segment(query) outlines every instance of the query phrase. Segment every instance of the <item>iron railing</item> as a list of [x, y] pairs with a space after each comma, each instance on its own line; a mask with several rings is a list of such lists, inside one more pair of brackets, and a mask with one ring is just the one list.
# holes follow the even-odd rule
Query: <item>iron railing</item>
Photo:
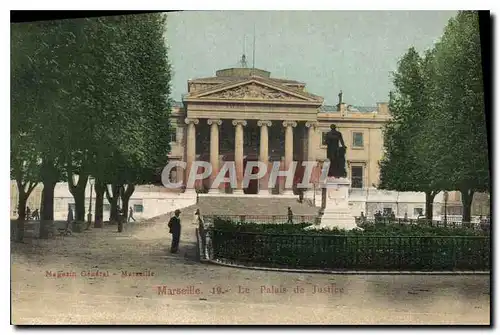
[[209, 228], [200, 233], [204, 252], [202, 257], [223, 262], [271, 267], [307, 269], [356, 270], [428, 271], [451, 271], [462, 270], [487, 271], [490, 267], [490, 236], [381, 236], [353, 235], [282, 234], [272, 234], [230, 231]]
[[471, 222], [444, 221], [423, 219], [410, 219], [394, 218], [382, 217], [378, 219], [371, 219], [356, 217], [355, 220], [360, 227], [379, 224], [388, 225], [415, 225], [435, 227], [446, 228], [456, 228], [480, 230], [488, 232], [490, 231], [490, 224], [487, 222], [483, 222], [479, 223]]
[[226, 220], [238, 223], [243, 223], [247, 222], [252, 223], [277, 224], [296, 223], [319, 223], [320, 219], [318, 215], [292, 215], [290, 219], [288, 215], [209, 215], [203, 217], [204, 222], [211, 223], [217, 220]]

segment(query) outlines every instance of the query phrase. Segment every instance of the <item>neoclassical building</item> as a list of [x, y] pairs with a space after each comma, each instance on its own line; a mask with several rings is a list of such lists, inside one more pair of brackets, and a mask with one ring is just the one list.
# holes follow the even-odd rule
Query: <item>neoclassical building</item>
[[[286, 170], [292, 161], [298, 161], [294, 185], [302, 180], [301, 161], [317, 161], [319, 166], [313, 175], [313, 181], [318, 181], [321, 164], [326, 160], [326, 147], [322, 140], [333, 122], [341, 132], [348, 148], [346, 158], [348, 176], [352, 182], [349, 201], [352, 205], [353, 215], [359, 215], [362, 210], [370, 217], [378, 210], [395, 212], [399, 218], [407, 212], [410, 217], [415, 217], [425, 209], [425, 194], [377, 190], [373, 187], [379, 183], [379, 162], [383, 152], [383, 141], [382, 128], [390, 117], [387, 103], [378, 103], [373, 107], [356, 107], [345, 104], [340, 93], [337, 106], [323, 105], [323, 98], [306, 91], [305, 84], [295, 80], [272, 78], [270, 73], [261, 69], [232, 68], [217, 71], [214, 77], [188, 80], [188, 92], [180, 103], [174, 103], [171, 124], [177, 129], [171, 136], [171, 151], [168, 159], [187, 163], [187, 168], [174, 170], [170, 176], [172, 182], [184, 182], [190, 167], [195, 160], [210, 161], [214, 168], [213, 175], [198, 183], [195, 188], [202, 192], [208, 191], [218, 168], [226, 161], [235, 162], [238, 183], [234, 189], [229, 185], [222, 185], [210, 193], [251, 194], [281, 196], [292, 196], [297, 190], [293, 187], [287, 189], [282, 178], [273, 189], [268, 189], [267, 179], [255, 180], [244, 186], [241, 181], [247, 163], [258, 160], [270, 165], [278, 161], [281, 170]], [[197, 201], [193, 189], [168, 189], [162, 186], [138, 185], [129, 203], [138, 217], [148, 218], [191, 205]], [[451, 192], [445, 201], [441, 193], [435, 199], [435, 216], [438, 220], [446, 212], [458, 219], [462, 211], [460, 192]], [[74, 200], [65, 183], [57, 183], [54, 196], [55, 219], [66, 220], [68, 208], [74, 208]], [[473, 204], [473, 215], [489, 213], [489, 195], [475, 194]], [[31, 209], [40, 208], [42, 186], [40, 183], [33, 191], [27, 204]], [[16, 217], [18, 195], [16, 182], [11, 180], [11, 216]], [[306, 192], [306, 197], [312, 198], [317, 207], [321, 204], [320, 188], [316, 185], [315, 192]], [[92, 201], [95, 209], [95, 195], [91, 197], [91, 187], [87, 186], [85, 203]], [[105, 218], [109, 213], [110, 205], [105, 198], [104, 205]]]
[[[268, 71], [251, 68], [230, 68], [217, 71], [214, 77], [200, 78], [188, 81], [188, 92], [181, 103], [176, 103], [172, 113], [172, 124], [177, 130], [172, 138], [170, 160], [186, 161], [186, 169], [177, 168], [170, 177], [173, 182], [185, 181], [194, 160], [210, 161], [213, 168], [212, 176], [198, 183], [195, 188], [202, 192], [208, 191], [217, 193], [290, 195], [296, 192], [295, 185], [301, 181], [304, 171], [301, 161], [318, 161], [318, 170], [314, 172], [313, 181], [317, 181], [322, 164], [326, 158], [326, 147], [322, 139], [333, 122], [342, 134], [348, 148], [346, 157], [348, 177], [352, 180], [352, 188], [367, 188], [377, 184], [379, 179], [379, 163], [383, 150], [382, 126], [390, 117], [387, 103], [377, 103], [377, 107], [355, 107], [344, 104], [341, 92], [337, 106], [325, 106], [322, 97], [307, 92], [305, 83], [293, 80], [273, 78]], [[269, 166], [278, 161], [282, 170], [287, 170], [293, 161], [297, 162], [293, 188], [287, 189], [282, 177], [273, 189], [268, 189], [268, 177], [253, 181], [246, 187], [241, 183], [246, 164], [251, 161], [261, 161]], [[225, 161], [235, 161], [237, 186], [222, 185], [217, 190], [210, 187], [219, 169]]]

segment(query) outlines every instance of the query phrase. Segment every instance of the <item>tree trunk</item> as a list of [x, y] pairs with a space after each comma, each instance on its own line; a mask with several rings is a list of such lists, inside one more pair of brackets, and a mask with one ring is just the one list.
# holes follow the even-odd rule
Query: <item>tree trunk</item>
[[86, 221], [85, 218], [85, 189], [81, 190], [82, 189], [78, 189], [78, 191], [73, 194], [74, 199], [75, 203], [75, 221], [82, 222]]
[[85, 192], [87, 185], [88, 179], [88, 175], [84, 174], [80, 174], [76, 185], [73, 184], [73, 174], [68, 170], [68, 187], [75, 200], [75, 220], [78, 222], [85, 222]]
[[19, 196], [18, 203], [18, 216], [17, 220], [23, 220], [23, 222], [26, 218], [26, 208], [28, 197], [28, 196], [24, 190], [25, 189], [21, 189], [21, 191], [18, 187], [18, 198]]
[[95, 187], [95, 197], [96, 195], [95, 204], [95, 217], [94, 228], [102, 228], [103, 226], [103, 204], [105, 189], [106, 185], [100, 182], [99, 179], [96, 179], [94, 187]]
[[121, 191], [121, 196], [123, 212], [123, 216], [125, 220], [127, 220], [129, 204], [129, 201], [131, 196], [135, 190], [135, 185], [133, 184], [127, 184], [126, 189], [124, 186], [123, 191], [122, 193]]
[[42, 192], [41, 200], [40, 217], [40, 221], [39, 238], [43, 239], [47, 239], [49, 236], [49, 227], [53, 224], [54, 218], [54, 193], [56, 182], [51, 181], [47, 181], [43, 184], [44, 186]]
[[59, 180], [60, 175], [56, 168], [55, 168], [53, 160], [47, 159], [49, 160], [44, 160], [40, 171], [41, 173], [41, 180], [43, 184], [42, 197], [40, 207], [40, 220], [54, 220], [54, 191], [56, 184]]
[[15, 226], [16, 227], [13, 227], [11, 231], [15, 237], [15, 241], [20, 242], [22, 242], [24, 238], [24, 234], [26, 213], [26, 205], [28, 197], [26, 195], [23, 188], [23, 191], [19, 190], [18, 213], [18, 218], [17, 220], [13, 222]]
[[463, 224], [470, 224], [471, 220], [471, 206], [473, 198], [474, 192], [474, 190], [463, 189], [462, 191], [461, 189], [461, 196], [462, 200], [463, 212], [462, 220]]
[[54, 220], [54, 190], [57, 182], [49, 181], [43, 181], [43, 188], [41, 197], [41, 201], [40, 216], [41, 220]]
[[113, 223], [117, 223], [119, 218], [118, 207], [118, 200], [119, 196], [118, 196], [120, 188], [120, 185], [112, 184], [111, 186], [111, 190], [106, 186], [105, 190], [106, 196], [110, 205], [110, 216], [109, 221]]
[[[32, 191], [36, 187], [37, 183], [31, 182], [24, 182], [23, 184], [22, 178], [19, 177], [16, 181], [18, 189], [18, 219], [15, 224], [17, 228], [10, 231], [15, 232], [16, 237], [16, 241], [22, 242], [24, 238], [24, 230], [25, 226], [24, 224], [26, 219], [26, 209], [27, 201]], [[29, 188], [25, 189], [26, 185]]]
[[426, 215], [426, 220], [429, 220], [427, 221], [432, 222], [433, 218], [433, 203], [435, 196], [438, 192], [436, 191], [427, 191], [425, 192], [426, 200], [425, 198], [426, 204], [426, 211], [425, 209]]

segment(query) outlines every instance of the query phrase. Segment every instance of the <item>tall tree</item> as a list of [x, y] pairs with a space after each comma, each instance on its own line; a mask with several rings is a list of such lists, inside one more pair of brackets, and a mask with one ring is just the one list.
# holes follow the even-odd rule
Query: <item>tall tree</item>
[[440, 143], [440, 152], [443, 156], [442, 166], [447, 169], [446, 178], [462, 193], [463, 213], [463, 222], [471, 222], [471, 204], [474, 192], [490, 191], [490, 182], [487, 139], [484, 109], [484, 94], [481, 61], [481, 49], [478, 16], [477, 12], [469, 11], [461, 11], [456, 17], [451, 19], [445, 29], [443, 36], [436, 46], [435, 59], [435, 74], [437, 111], [434, 116], [432, 122], [435, 130], [433, 140]]
[[426, 218], [432, 220], [433, 213], [433, 200], [436, 194], [441, 190], [440, 179], [430, 167], [432, 163], [429, 157], [426, 144], [425, 129], [426, 119], [432, 112], [432, 101], [427, 93], [431, 90], [428, 76], [430, 72], [432, 53], [427, 53], [423, 59], [412, 46], [399, 62], [397, 71], [393, 75], [393, 80], [395, 91], [391, 92], [389, 106], [392, 116], [391, 121], [387, 123], [384, 129], [384, 156], [380, 163], [380, 188], [401, 191], [414, 191], [425, 192], [426, 198]]
[[36, 146], [36, 138], [33, 131], [33, 114], [36, 108], [34, 104], [35, 94], [35, 88], [34, 81], [29, 71], [31, 61], [28, 55], [33, 53], [34, 49], [32, 35], [29, 34], [31, 26], [13, 25], [11, 31], [11, 105], [12, 107], [10, 132], [11, 144], [10, 174], [12, 179], [16, 180], [18, 191], [18, 221], [17, 225], [20, 229], [16, 234], [21, 241], [24, 230], [24, 222], [26, 214], [26, 206], [29, 196], [38, 183], [39, 177], [39, 158]]
[[[64, 93], [58, 88], [59, 84], [56, 73], [57, 63], [53, 56], [54, 51], [51, 47], [51, 41], [57, 26], [51, 23], [43, 22], [34, 23], [12, 24], [11, 67], [12, 65], [11, 80], [12, 87], [11, 100], [11, 174], [17, 181], [19, 188], [20, 202], [25, 202], [35, 184], [40, 181], [44, 184], [42, 196], [41, 219], [53, 219], [53, 189], [56, 182], [61, 179], [60, 170], [57, 169], [57, 159], [61, 146], [60, 120], [63, 119], [58, 97]], [[24, 219], [24, 211], [25, 203], [19, 203], [20, 218]], [[47, 206], [47, 193], [52, 193], [51, 206]], [[24, 230], [22, 222], [19, 226], [20, 231]], [[47, 185], [52, 185], [52, 192]]]
[[126, 67], [128, 71], [129, 84], [136, 100], [136, 108], [124, 118], [127, 122], [121, 122], [121, 131], [127, 134], [124, 138], [115, 137], [111, 139], [117, 143], [114, 148], [119, 148], [108, 166], [108, 182], [112, 185], [105, 191], [111, 206], [111, 220], [118, 220], [116, 208], [118, 197], [121, 197], [122, 207], [125, 214], [128, 207], [128, 202], [135, 189], [135, 184], [152, 183], [154, 174], [166, 164], [170, 147], [169, 138], [164, 136], [172, 131], [170, 124], [170, 114], [171, 102], [169, 97], [170, 91], [171, 68], [168, 60], [164, 34], [166, 17], [162, 14], [155, 13], [133, 16], [127, 16], [120, 22], [122, 28], [127, 34], [123, 37], [122, 42], [127, 51]]

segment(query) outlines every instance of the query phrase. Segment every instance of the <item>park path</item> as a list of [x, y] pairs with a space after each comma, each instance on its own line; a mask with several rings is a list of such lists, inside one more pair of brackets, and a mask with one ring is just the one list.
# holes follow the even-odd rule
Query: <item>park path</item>
[[[254, 271], [199, 263], [196, 258], [195, 226], [189, 222], [191, 213], [184, 216], [180, 253], [173, 255], [168, 252], [171, 238], [166, 227], [167, 216], [128, 226], [124, 232], [118, 234], [114, 225], [59, 239], [29, 241], [25, 244], [13, 244], [11, 248], [11, 277], [12, 323], [19, 324], [490, 324], [489, 276], [373, 275], [336, 275]], [[75, 273], [74, 277], [53, 278], [47, 276], [47, 271]], [[122, 271], [146, 273], [151, 275], [139, 277], [122, 276]], [[84, 274], [98, 271], [110, 275], [106, 277], [89, 277]]]

